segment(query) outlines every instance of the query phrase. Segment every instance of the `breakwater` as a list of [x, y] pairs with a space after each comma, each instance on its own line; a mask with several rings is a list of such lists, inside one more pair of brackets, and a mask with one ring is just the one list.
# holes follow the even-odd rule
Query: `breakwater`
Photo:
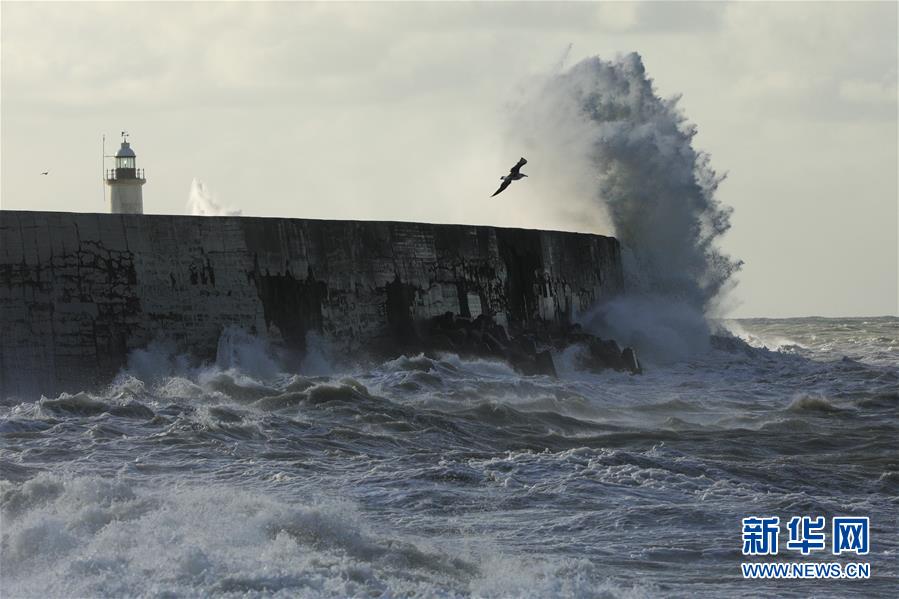
[[269, 218], [102, 214], [0, 211], [0, 397], [86, 389], [110, 380], [126, 362], [129, 352], [163, 336], [199, 359], [214, 359], [221, 332], [235, 325], [302, 354], [309, 333], [317, 333], [344, 353], [394, 352], [423, 345], [434, 324], [451, 315], [455, 323], [480, 321], [507, 332], [510, 340], [567, 329], [592, 303], [621, 291], [623, 281], [618, 241], [597, 235], [478, 226]]

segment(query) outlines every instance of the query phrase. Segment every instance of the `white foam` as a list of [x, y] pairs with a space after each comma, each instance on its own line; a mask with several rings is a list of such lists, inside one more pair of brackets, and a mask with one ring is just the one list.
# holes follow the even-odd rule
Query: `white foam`
[[726, 320], [721, 323], [724, 329], [728, 332], [741, 339], [751, 346], [759, 348], [766, 348], [773, 351], [790, 350], [796, 348], [807, 349], [807, 346], [797, 341], [781, 335], [771, 334], [766, 334], [758, 331], [750, 332], [741, 324], [737, 321], [733, 320]]
[[433, 544], [425, 539], [376, 532], [354, 505], [343, 500], [311, 498], [292, 490], [289, 500], [279, 499], [277, 481], [271, 481], [272, 492], [217, 488], [216, 484], [143, 487], [134, 481], [43, 474], [20, 486], [3, 483], [3, 519], [4, 593], [13, 597], [108, 596], [248, 594], [322, 596], [383, 595], [392, 596], [466, 594], [508, 596], [586, 595], [592, 593], [592, 565], [585, 560], [526, 560], [465, 542]]

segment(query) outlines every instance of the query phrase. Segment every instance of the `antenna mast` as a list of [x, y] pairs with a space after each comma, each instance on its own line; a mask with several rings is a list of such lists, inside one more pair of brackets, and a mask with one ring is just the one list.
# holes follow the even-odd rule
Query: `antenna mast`
[[101, 210], [105, 209], [106, 203], [106, 193], [105, 170], [105, 133], [102, 134], [101, 151], [101, 176], [102, 198], [102, 204]]

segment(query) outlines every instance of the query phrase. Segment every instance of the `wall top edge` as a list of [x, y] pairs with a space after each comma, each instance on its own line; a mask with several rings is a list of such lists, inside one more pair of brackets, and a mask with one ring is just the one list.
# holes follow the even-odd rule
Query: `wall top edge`
[[186, 220], [201, 219], [208, 221], [272, 221], [303, 222], [329, 224], [345, 223], [360, 224], [411, 225], [431, 226], [453, 228], [472, 228], [517, 231], [533, 231], [556, 234], [586, 236], [598, 238], [615, 239], [613, 236], [594, 233], [548, 229], [532, 229], [520, 227], [506, 227], [493, 225], [462, 223], [440, 223], [416, 221], [385, 220], [341, 219], [297, 218], [287, 217], [234, 216], [201, 216], [174, 214], [114, 214], [98, 212], [35, 211], [31, 210], [0, 209], [0, 219], [7, 215], [59, 216], [63, 215], [80, 216], [94, 216], [107, 218], [155, 220], [160, 219], [182, 219]]

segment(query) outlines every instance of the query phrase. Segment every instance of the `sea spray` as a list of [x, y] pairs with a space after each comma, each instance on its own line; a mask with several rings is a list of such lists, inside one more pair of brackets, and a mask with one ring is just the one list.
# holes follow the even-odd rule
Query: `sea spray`
[[247, 373], [261, 380], [268, 380], [277, 376], [281, 371], [276, 359], [274, 348], [265, 340], [249, 333], [239, 327], [232, 325], [224, 329], [219, 339], [216, 356], [216, 366], [223, 371], [236, 370]]
[[708, 348], [709, 327], [706, 318], [715, 308], [720, 295], [742, 263], [722, 253], [716, 243], [729, 228], [731, 209], [722, 205], [714, 195], [723, 178], [711, 167], [708, 155], [692, 147], [696, 126], [688, 122], [678, 107], [678, 97], [664, 99], [657, 95], [639, 54], [632, 53], [608, 62], [597, 57], [585, 59], [566, 71], [556, 73], [538, 83], [513, 111], [514, 136], [533, 163], [545, 163], [556, 191], [546, 197], [562, 197], [558, 208], [572, 215], [584, 226], [612, 232], [622, 242], [627, 295], [599, 306], [582, 320], [587, 326], [626, 345], [634, 345], [657, 360], [674, 359]]
[[212, 193], [201, 180], [194, 178], [191, 184], [187, 206], [187, 213], [193, 216], [240, 216], [243, 211], [224, 207], [217, 201]]

